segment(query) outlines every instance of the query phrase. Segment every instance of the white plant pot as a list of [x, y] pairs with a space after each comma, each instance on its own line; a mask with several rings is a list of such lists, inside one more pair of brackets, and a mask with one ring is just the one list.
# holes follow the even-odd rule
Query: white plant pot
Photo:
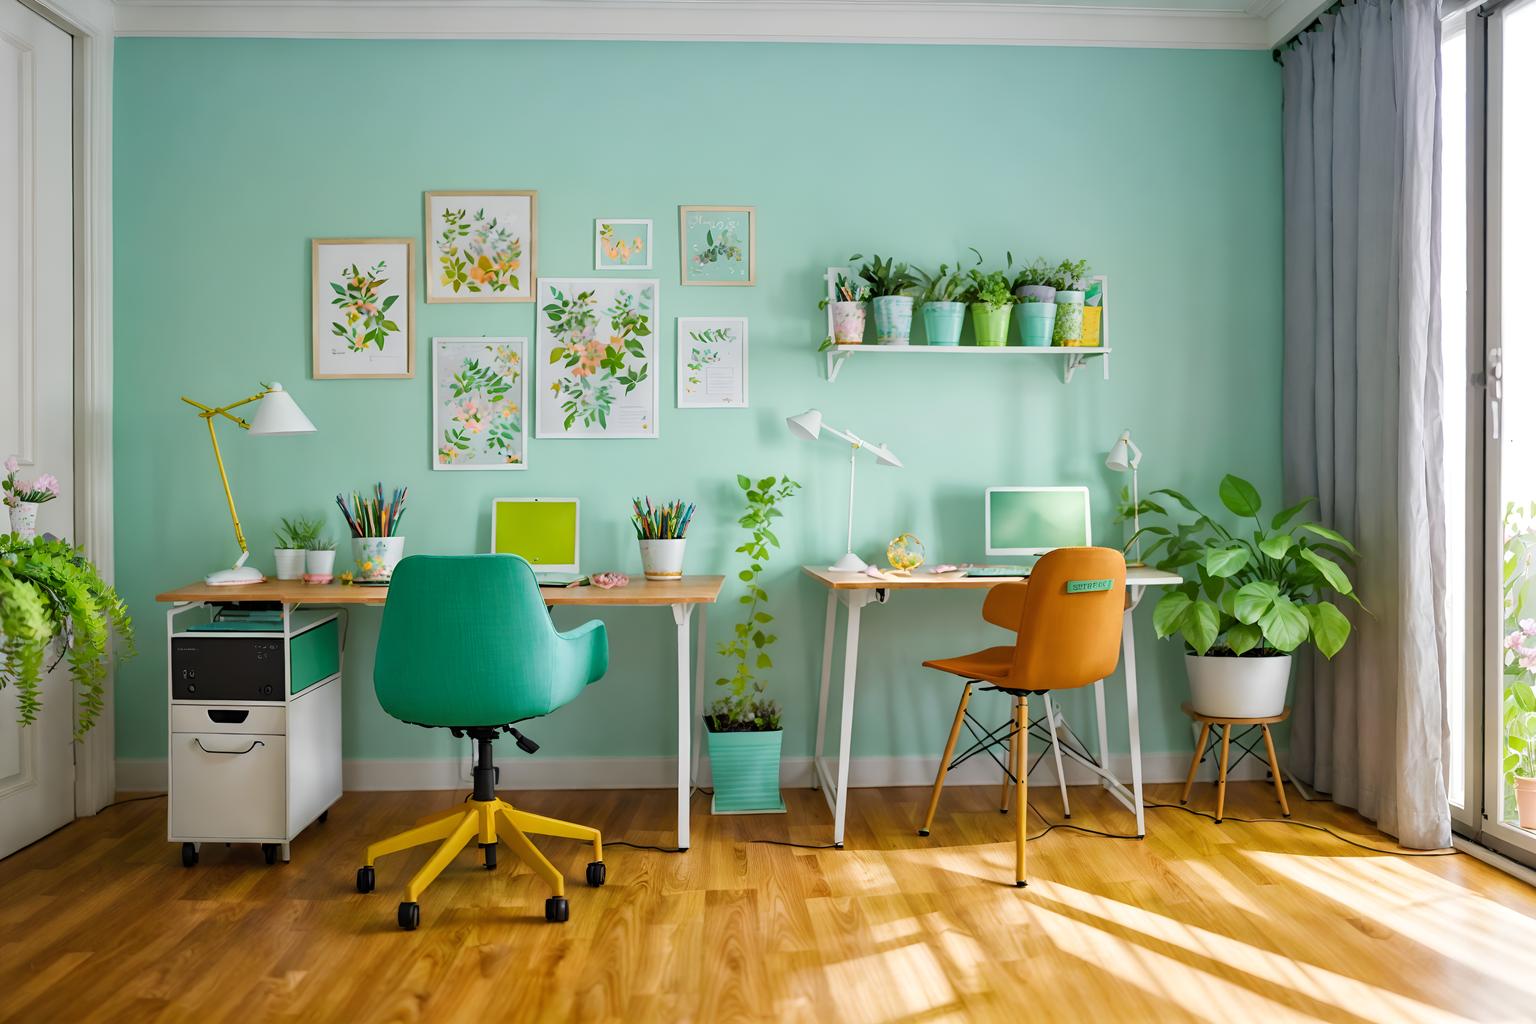
[[300, 579], [304, 573], [307, 553], [304, 549], [275, 549], [274, 554], [276, 565], [276, 577], [280, 580], [293, 580]]
[[1292, 655], [1263, 657], [1205, 656], [1186, 654], [1185, 658], [1191, 693], [1190, 707], [1199, 714], [1218, 719], [1261, 718], [1279, 715], [1284, 711], [1292, 661]]
[[11, 532], [16, 534], [23, 540], [31, 540], [35, 538], [38, 512], [38, 503], [30, 502], [20, 502], [9, 509]]
[[640, 539], [639, 543], [644, 577], [649, 580], [672, 581], [680, 579], [683, 574], [685, 539]]
[[352, 538], [353, 552], [360, 580], [371, 582], [388, 582], [394, 569], [403, 556], [404, 537], [400, 536]]
[[335, 553], [334, 549], [309, 550], [305, 552], [305, 573], [314, 576], [329, 576], [334, 574]]
[[1528, 830], [1536, 830], [1536, 778], [1532, 778], [1515, 775], [1514, 782], [1519, 827]]

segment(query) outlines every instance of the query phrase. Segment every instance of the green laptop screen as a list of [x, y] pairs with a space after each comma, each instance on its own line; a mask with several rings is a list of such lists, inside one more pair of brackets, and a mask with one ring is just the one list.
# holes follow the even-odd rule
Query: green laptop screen
[[498, 501], [493, 504], [492, 549], [495, 554], [518, 554], [534, 566], [568, 566], [576, 564], [577, 506], [576, 501]]
[[999, 553], [1012, 551], [1047, 550], [1061, 547], [1089, 545], [1091, 540], [1087, 534], [1086, 494], [1078, 490], [998, 490], [989, 494], [989, 528], [986, 544], [989, 552]]

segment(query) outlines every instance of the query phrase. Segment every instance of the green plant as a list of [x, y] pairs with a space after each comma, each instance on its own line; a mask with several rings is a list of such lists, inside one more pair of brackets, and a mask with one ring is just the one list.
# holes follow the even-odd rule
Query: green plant
[[[869, 285], [869, 297], [906, 296], [911, 294], [916, 283], [913, 275], [905, 263], [897, 263], [889, 258], [883, 260], [875, 253], [870, 262], [859, 268], [858, 276]], [[850, 263], [863, 259], [862, 255], [856, 254], [849, 257]]]
[[985, 272], [976, 267], [969, 271], [969, 285], [967, 295], [970, 302], [983, 304], [994, 310], [1015, 303], [1007, 274], [1000, 270]]
[[1289, 653], [1309, 640], [1330, 660], [1343, 647], [1351, 632], [1351, 623], [1329, 598], [1335, 593], [1359, 603], [1343, 563], [1352, 565], [1359, 554], [1350, 540], [1319, 522], [1306, 522], [1287, 528], [1315, 499], [1309, 498], [1274, 515], [1266, 526], [1259, 514], [1263, 503], [1257, 490], [1247, 481], [1229, 474], [1220, 483], [1219, 496], [1226, 509], [1236, 516], [1253, 519], [1256, 526], [1250, 537], [1229, 529], [1196, 508], [1183, 494], [1170, 488], [1157, 489], [1197, 517], [1193, 522], [1176, 523], [1156, 502], [1143, 502], [1143, 511], [1168, 516], [1172, 525], [1150, 524], [1137, 533], [1155, 538], [1143, 553], [1149, 561], [1162, 549], [1161, 569], [1194, 573], [1194, 577], [1166, 593], [1154, 608], [1154, 625], [1160, 638], [1180, 635], [1192, 653], [1229, 655]]
[[1044, 258], [1037, 258], [1028, 264], [1024, 265], [1012, 279], [1011, 286], [1013, 290], [1028, 286], [1039, 286], [1050, 285], [1053, 279], [1055, 268], [1052, 268]]
[[[82, 550], [60, 539], [21, 540], [16, 534], [0, 534], [0, 689], [14, 684], [18, 695], [18, 721], [23, 727], [34, 722], [41, 707], [41, 679], [63, 658], [78, 692], [74, 734], [79, 740], [93, 727], [102, 709], [110, 638], [114, 632], [122, 643], [121, 658], [133, 656], [133, 628], [124, 603], [110, 585], [103, 581]], [[43, 668], [50, 646], [58, 652], [53, 663]]]
[[963, 302], [970, 288], [970, 277], [957, 261], [952, 271], [948, 264], [941, 264], [936, 271], [926, 271], [920, 268], [912, 268], [912, 276], [918, 291], [918, 299], [920, 303], [947, 302]]
[[275, 533], [275, 546], [280, 549], [305, 550], [315, 549], [315, 543], [321, 536], [324, 524], [319, 520], [304, 516], [292, 520], [285, 517], [280, 520], [281, 526]]
[[341, 272], [341, 280], [328, 282], [335, 293], [330, 302], [344, 317], [344, 322], [331, 322], [332, 334], [346, 342], [349, 351], [364, 351], [373, 343], [383, 352], [389, 334], [401, 332], [398, 324], [388, 317], [388, 311], [399, 298], [398, 294], [380, 296], [389, 280], [384, 275], [388, 265], [385, 260], [365, 269], [355, 263]]
[[1532, 613], [1536, 600], [1536, 501], [1525, 507], [1507, 503], [1503, 520], [1501, 598], [1502, 615], [1503, 735], [1504, 805], [1503, 819], [1515, 818], [1514, 776], [1536, 777], [1536, 668], [1536, 619]]
[[1089, 265], [1086, 260], [1073, 261], [1065, 258], [1057, 267], [1050, 271], [1047, 278], [1039, 283], [1051, 285], [1059, 291], [1072, 291], [1081, 290], [1084, 280], [1091, 272]]
[[768, 594], [758, 582], [771, 555], [771, 549], [781, 545], [772, 528], [773, 521], [783, 515], [780, 505], [794, 495], [801, 485], [787, 477], [769, 477], [754, 481], [742, 474], [736, 479], [748, 504], [737, 524], [749, 531], [749, 538], [734, 550], [747, 556], [750, 566], [737, 574], [747, 590], [738, 600], [746, 610], [742, 621], [735, 624], [732, 639], [719, 645], [718, 652], [736, 663], [731, 676], [718, 678], [715, 684], [730, 691], [713, 703], [707, 718], [711, 731], [775, 731], [782, 726], [782, 707], [764, 696], [765, 684], [759, 674], [773, 668], [768, 650], [778, 637], [764, 630], [774, 619], [767, 609]]

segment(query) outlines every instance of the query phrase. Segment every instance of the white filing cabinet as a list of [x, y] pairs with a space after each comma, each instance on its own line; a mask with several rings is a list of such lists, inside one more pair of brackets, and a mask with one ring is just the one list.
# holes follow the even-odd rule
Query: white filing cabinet
[[176, 606], [168, 612], [169, 742], [168, 840], [181, 843], [183, 865], [194, 866], [202, 843], [259, 843], [268, 864], [290, 859], [290, 843], [306, 826], [323, 818], [341, 794], [341, 620], [335, 610], [254, 609], [199, 603]]

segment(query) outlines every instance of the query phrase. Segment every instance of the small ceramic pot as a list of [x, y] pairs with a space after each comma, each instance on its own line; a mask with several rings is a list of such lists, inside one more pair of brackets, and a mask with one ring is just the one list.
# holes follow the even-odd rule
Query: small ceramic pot
[[1045, 304], [1054, 304], [1056, 300], [1056, 289], [1048, 285], [1021, 285], [1014, 293], [1021, 299], [1035, 298]]
[[910, 339], [914, 300], [909, 296], [881, 296], [873, 299], [877, 340], [880, 344], [895, 345], [905, 345], [910, 343]]
[[334, 572], [335, 553], [334, 549], [314, 549], [305, 552], [305, 574], [312, 576], [331, 576]]
[[1536, 830], [1536, 779], [1516, 775], [1514, 779], [1514, 785], [1519, 826], [1523, 829]]
[[840, 301], [832, 303], [834, 343], [839, 344], [862, 344], [864, 336], [867, 312], [865, 303], [857, 302]]
[[352, 538], [353, 552], [360, 580], [367, 582], [388, 582], [395, 567], [403, 556], [404, 536]]
[[964, 304], [959, 302], [928, 302], [923, 305], [923, 318], [929, 346], [958, 346], [963, 323], [965, 308]]
[[1001, 347], [1006, 345], [1008, 328], [1013, 307], [1012, 304], [994, 307], [986, 303], [977, 302], [971, 305], [973, 321], [977, 345], [981, 347]]
[[686, 539], [640, 539], [639, 543], [643, 572], [646, 579], [658, 581], [675, 581], [682, 578]]
[[1057, 308], [1054, 303], [1029, 302], [1020, 304], [1017, 308], [1021, 345], [1028, 347], [1047, 347], [1051, 345], [1053, 329]]
[[23, 540], [31, 540], [35, 538], [38, 512], [38, 503], [30, 502], [21, 502], [10, 508], [9, 513], [11, 532], [19, 536]]
[[1079, 291], [1056, 291], [1056, 305], [1057, 309], [1052, 338], [1053, 344], [1058, 346], [1079, 344], [1082, 338], [1083, 324], [1084, 292]]
[[276, 577], [280, 580], [297, 580], [305, 573], [306, 551], [300, 548], [292, 549], [274, 549], [274, 556], [276, 567]]

